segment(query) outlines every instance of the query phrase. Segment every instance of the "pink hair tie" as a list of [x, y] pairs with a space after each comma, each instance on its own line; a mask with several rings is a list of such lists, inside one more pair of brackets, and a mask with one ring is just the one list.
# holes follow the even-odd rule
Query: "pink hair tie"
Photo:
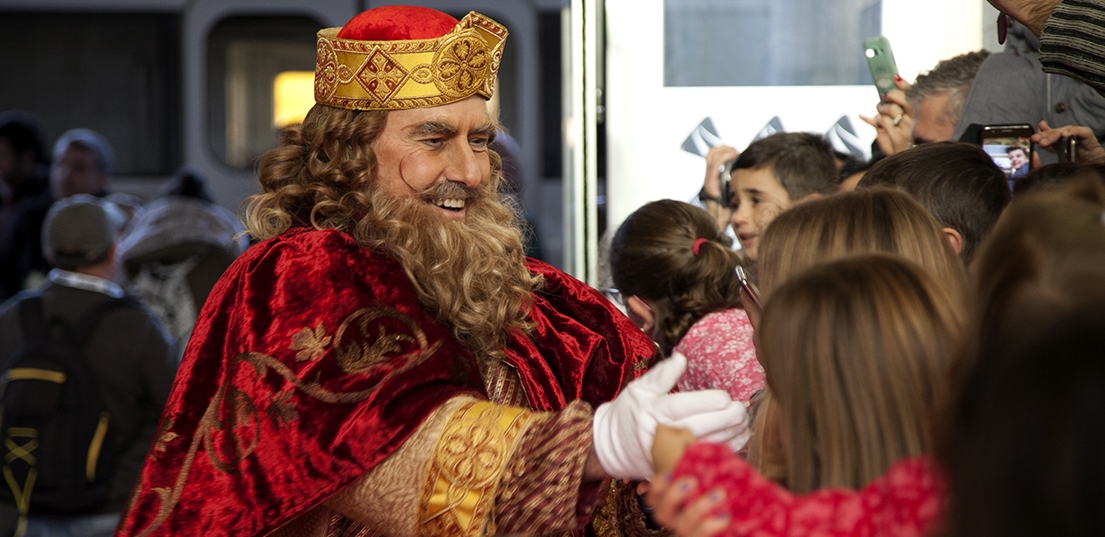
[[701, 245], [709, 241], [707, 238], [697, 238], [693, 245], [693, 252], [696, 257], [699, 253]]

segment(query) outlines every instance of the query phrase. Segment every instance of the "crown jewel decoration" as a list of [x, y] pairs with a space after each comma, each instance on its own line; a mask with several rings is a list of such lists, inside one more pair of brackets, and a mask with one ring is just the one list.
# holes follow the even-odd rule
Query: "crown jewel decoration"
[[490, 99], [494, 90], [494, 80], [500, 64], [507, 32], [506, 28], [487, 17], [473, 11], [466, 16], [446, 36], [430, 39], [384, 41], [367, 41], [336, 38], [340, 28], [329, 28], [318, 31], [314, 97], [317, 103], [351, 110], [394, 110], [431, 107], [457, 102], [477, 94]]

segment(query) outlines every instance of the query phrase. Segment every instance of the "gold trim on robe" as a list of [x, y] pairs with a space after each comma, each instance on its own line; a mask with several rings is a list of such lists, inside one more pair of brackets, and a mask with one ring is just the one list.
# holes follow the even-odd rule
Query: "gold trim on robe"
[[512, 454], [524, 431], [540, 415], [518, 407], [507, 407], [484, 401], [466, 403], [449, 417], [433, 451], [427, 482], [420, 505], [424, 510], [420, 515], [420, 533], [434, 535], [488, 535], [493, 518], [497, 486]]

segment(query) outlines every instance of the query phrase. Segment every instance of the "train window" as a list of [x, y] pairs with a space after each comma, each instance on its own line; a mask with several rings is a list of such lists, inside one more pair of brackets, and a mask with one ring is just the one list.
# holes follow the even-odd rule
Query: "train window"
[[0, 15], [0, 69], [5, 83], [0, 83], [0, 110], [19, 108], [31, 113], [38, 121], [50, 142], [68, 128], [83, 127], [99, 131], [112, 144], [116, 158], [115, 174], [121, 176], [162, 176], [171, 174], [181, 164], [181, 55], [180, 50], [181, 20], [178, 14], [117, 12], [109, 13], [3, 11]]
[[208, 37], [208, 133], [213, 153], [229, 166], [240, 169], [251, 168], [259, 156], [276, 144], [279, 128], [303, 115], [305, 110], [278, 117], [288, 106], [297, 111], [295, 95], [302, 95], [304, 76], [313, 76], [315, 61], [316, 33], [323, 25], [313, 18], [299, 16], [279, 17], [240, 17], [225, 18], [214, 26]]
[[861, 85], [871, 83], [861, 46], [863, 38], [881, 34], [882, 0], [664, 0], [664, 86]]

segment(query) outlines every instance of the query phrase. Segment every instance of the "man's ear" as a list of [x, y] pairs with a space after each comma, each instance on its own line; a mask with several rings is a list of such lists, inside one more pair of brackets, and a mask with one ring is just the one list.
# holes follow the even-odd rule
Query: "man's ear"
[[655, 326], [655, 316], [651, 308], [641, 299], [635, 295], [627, 297], [626, 305], [629, 310], [641, 320], [640, 328], [645, 333], [651, 335], [652, 331]]
[[962, 252], [963, 246], [963, 240], [961, 234], [956, 230], [945, 226], [942, 230], [957, 256]]

